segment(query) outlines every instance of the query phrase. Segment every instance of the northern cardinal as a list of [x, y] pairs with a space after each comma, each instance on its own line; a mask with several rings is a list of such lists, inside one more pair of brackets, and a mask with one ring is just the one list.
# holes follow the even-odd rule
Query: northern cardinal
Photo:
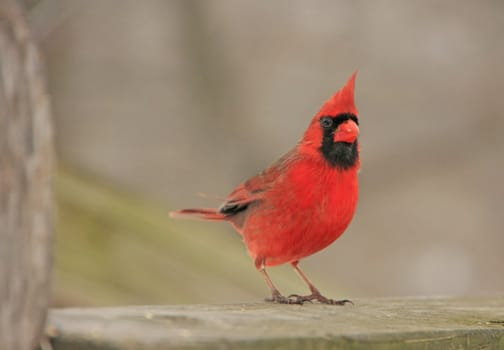
[[[185, 216], [207, 220], [220, 221], [228, 221], [241, 234], [256, 267], [262, 275], [271, 291], [272, 297], [265, 300], [278, 303], [299, 304], [308, 301], [316, 300], [321, 303], [343, 305], [350, 300], [335, 300], [324, 297], [300, 269], [299, 261], [325, 248], [342, 235], [354, 216], [358, 199], [358, 173], [360, 166], [358, 137], [359, 133], [358, 112], [354, 102], [354, 89], [356, 73], [354, 73], [343, 88], [327, 101], [314, 117], [304, 135], [296, 146], [267, 169], [239, 185], [225, 200], [219, 208], [184, 209], [169, 213], [172, 217]], [[293, 294], [286, 297], [282, 295], [272, 282], [266, 271], [266, 267], [278, 265], [289, 263], [308, 286], [312, 294], [304, 296]]]

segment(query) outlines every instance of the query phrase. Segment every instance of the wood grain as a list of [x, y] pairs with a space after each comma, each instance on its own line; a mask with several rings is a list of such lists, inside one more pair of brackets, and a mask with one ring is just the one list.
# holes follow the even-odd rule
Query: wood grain
[[504, 347], [504, 297], [495, 298], [447, 299], [397, 299], [355, 300], [355, 306], [331, 306], [315, 304], [295, 305], [281, 305], [264, 303], [227, 305], [143, 306], [116, 308], [66, 309], [51, 310], [47, 332], [51, 337], [54, 350], [74, 349], [80, 347], [88, 349], [226, 349], [230, 348], [257, 349], [470, 349], [499, 349]]

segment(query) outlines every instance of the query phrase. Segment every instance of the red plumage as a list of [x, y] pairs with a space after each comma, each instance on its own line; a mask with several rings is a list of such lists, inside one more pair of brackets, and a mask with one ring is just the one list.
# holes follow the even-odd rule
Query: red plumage
[[[358, 138], [358, 112], [354, 102], [354, 88], [356, 73], [354, 73], [345, 86], [326, 102], [312, 120], [302, 139], [293, 149], [264, 171], [241, 184], [230, 194], [219, 208], [193, 209], [185, 209], [170, 213], [173, 217], [186, 216], [208, 220], [229, 221], [242, 236], [249, 252], [255, 262], [256, 268], [261, 272], [272, 292], [271, 301], [283, 303], [301, 303], [314, 299], [323, 303], [336, 304], [345, 304], [348, 300], [334, 300], [323, 297], [298, 267], [298, 261], [326, 247], [338, 238], [347, 228], [353, 217], [358, 199], [358, 173], [360, 165]], [[308, 285], [313, 294], [306, 296], [292, 295], [283, 297], [273, 284], [264, 267], [290, 263]]]

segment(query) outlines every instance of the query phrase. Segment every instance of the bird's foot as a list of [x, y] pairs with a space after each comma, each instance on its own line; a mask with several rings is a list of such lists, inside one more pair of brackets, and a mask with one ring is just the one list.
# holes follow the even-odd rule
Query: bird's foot
[[322, 304], [337, 305], [344, 305], [348, 303], [354, 305], [354, 303], [350, 300], [346, 299], [342, 300], [336, 300], [327, 298], [322, 295], [317, 291], [313, 291], [311, 295], [303, 296], [295, 294], [293, 294], [289, 295], [287, 299], [295, 300], [294, 301], [294, 303], [302, 304], [305, 302], [311, 302], [315, 300]]
[[266, 298], [265, 301], [270, 302], [282, 304], [297, 304], [301, 305], [304, 303], [298, 298], [291, 298], [291, 296], [287, 297], [286, 297], [282, 295], [277, 290], [272, 292], [272, 297], [270, 298]]

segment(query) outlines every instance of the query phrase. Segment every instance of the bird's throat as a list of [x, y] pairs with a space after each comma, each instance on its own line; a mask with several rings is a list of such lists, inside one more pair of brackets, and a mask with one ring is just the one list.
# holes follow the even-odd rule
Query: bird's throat
[[338, 142], [334, 142], [332, 135], [324, 135], [322, 144], [320, 148], [321, 153], [331, 166], [346, 170], [353, 167], [357, 164], [359, 157], [359, 149], [357, 139], [354, 143]]

